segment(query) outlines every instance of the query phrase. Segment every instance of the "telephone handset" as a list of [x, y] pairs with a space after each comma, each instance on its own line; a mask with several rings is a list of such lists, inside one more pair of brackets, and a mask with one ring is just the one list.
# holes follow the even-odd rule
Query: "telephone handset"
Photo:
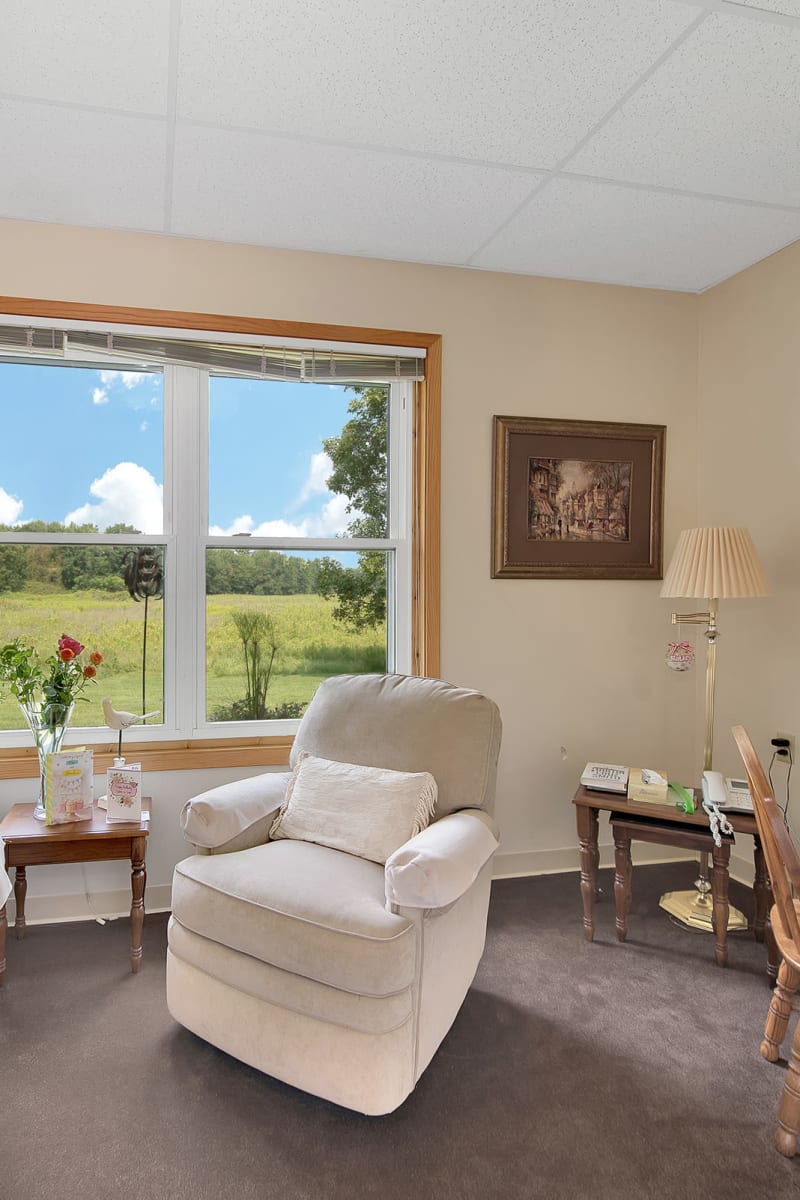
[[728, 795], [724, 779], [720, 772], [704, 771], [701, 783], [703, 799], [702, 806], [708, 816], [710, 829], [715, 845], [719, 847], [722, 843], [721, 834], [729, 835], [733, 833], [733, 829], [724, 813], [723, 808], [727, 801]]
[[725, 779], [721, 772], [707, 771], [703, 773], [702, 787], [704, 800], [709, 800], [715, 804], [723, 811], [730, 810], [753, 813], [753, 805], [746, 780]]
[[722, 773], [709, 770], [703, 772], [702, 783], [702, 791], [704, 800], [713, 804], [720, 808], [724, 808], [728, 800], [728, 794]]

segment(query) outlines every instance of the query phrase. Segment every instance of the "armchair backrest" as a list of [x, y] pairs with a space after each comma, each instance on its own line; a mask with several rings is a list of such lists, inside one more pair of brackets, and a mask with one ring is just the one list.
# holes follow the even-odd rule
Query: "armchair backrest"
[[293, 767], [302, 751], [337, 761], [404, 771], [430, 771], [439, 786], [435, 818], [469, 806], [493, 812], [501, 729], [498, 706], [482, 694], [435, 679], [390, 674], [386, 675], [346, 675], [331, 677], [320, 684], [299, 726], [289, 761]]

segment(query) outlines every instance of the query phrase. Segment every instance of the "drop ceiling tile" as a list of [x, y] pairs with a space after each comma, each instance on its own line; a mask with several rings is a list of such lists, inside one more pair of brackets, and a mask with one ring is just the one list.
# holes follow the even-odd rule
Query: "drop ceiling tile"
[[553, 178], [472, 263], [486, 269], [698, 292], [763, 258], [800, 237], [800, 215], [721, 201], [674, 195], [590, 181]]
[[110, 3], [106, 0], [3, 0], [0, 46], [0, 94], [162, 115], [166, 112], [169, 23], [169, 4], [162, 0], [138, 0], [133, 4]]
[[244, 0], [182, 0], [177, 109], [180, 116], [207, 123], [303, 135], [373, 147], [403, 148], [433, 154], [542, 168], [555, 165], [699, 14], [696, 6], [664, 0], [509, 0], [497, 6], [482, 0], [413, 0], [391, 5], [368, 0], [277, 0], [259, 6]]
[[670, 57], [568, 164], [570, 172], [783, 204], [800, 206], [800, 29], [713, 13]]
[[413, 261], [460, 264], [532, 190], [539, 178], [531, 173], [459, 163], [426, 161], [413, 156], [309, 144], [257, 134], [180, 127], [176, 139], [172, 232], [236, 242]]
[[734, 8], [740, 6], [759, 10], [770, 13], [800, 17], [800, 0], [738, 0], [730, 6]]
[[165, 140], [164, 123], [155, 120], [60, 108], [23, 101], [0, 101], [0, 141], [3, 167], [0, 177], [0, 217], [48, 221], [67, 224], [153, 230], [163, 227]]

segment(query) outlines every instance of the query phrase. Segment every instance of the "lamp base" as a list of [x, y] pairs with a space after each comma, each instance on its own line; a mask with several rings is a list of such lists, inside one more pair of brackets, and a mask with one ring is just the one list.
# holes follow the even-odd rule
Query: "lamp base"
[[[701, 894], [694, 890], [667, 892], [659, 899], [659, 906], [687, 928], [703, 932], [713, 932], [713, 906], [710, 896]], [[741, 911], [730, 905], [727, 927], [728, 931], [747, 930], [748, 920]]]

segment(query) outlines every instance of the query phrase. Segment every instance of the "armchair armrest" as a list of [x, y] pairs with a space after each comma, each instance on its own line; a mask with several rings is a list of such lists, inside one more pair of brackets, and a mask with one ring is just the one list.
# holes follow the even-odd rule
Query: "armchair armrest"
[[389, 857], [385, 866], [385, 889], [387, 904], [404, 907], [432, 909], [445, 907], [455, 902], [470, 887], [499, 845], [495, 823], [488, 814], [478, 809], [464, 809], [441, 818], [409, 840]]
[[284, 800], [290, 774], [283, 772], [269, 772], [259, 775], [225, 784], [202, 793], [186, 802], [180, 814], [180, 823], [185, 837], [202, 852], [219, 853], [248, 848], [265, 843], [273, 820]]

